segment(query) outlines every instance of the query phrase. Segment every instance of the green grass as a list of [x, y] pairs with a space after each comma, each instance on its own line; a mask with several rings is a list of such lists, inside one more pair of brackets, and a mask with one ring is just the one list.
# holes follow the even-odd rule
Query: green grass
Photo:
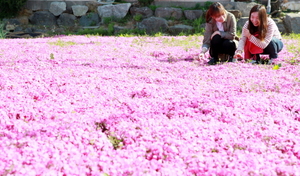
[[[59, 39], [58, 41], [54, 42], [49, 42], [50, 45], [54, 45], [58, 46], [63, 47], [74, 45], [76, 45], [76, 43], [71, 41], [63, 41]], [[50, 55], [53, 57], [49, 57], [52, 59], [54, 58], [53, 55]]]
[[4, 39], [6, 37], [7, 33], [4, 28], [4, 24], [1, 20], [0, 22], [0, 39]]

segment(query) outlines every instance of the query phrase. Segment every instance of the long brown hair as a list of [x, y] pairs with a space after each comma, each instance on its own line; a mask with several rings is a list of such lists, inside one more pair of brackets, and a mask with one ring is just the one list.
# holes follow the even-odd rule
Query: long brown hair
[[[258, 38], [263, 41], [266, 36], [267, 30], [267, 14], [266, 9], [264, 5], [255, 5], [255, 7], [254, 5], [250, 11], [249, 16], [249, 23], [248, 27], [249, 31], [253, 36], [254, 33], [258, 33]], [[250, 19], [253, 12], [258, 12], [258, 14], [260, 22], [259, 26], [257, 27], [254, 26]]]
[[211, 5], [210, 6], [206, 13], [206, 22], [208, 23], [212, 18], [213, 17], [218, 17], [226, 13], [226, 11], [224, 7], [221, 3], [217, 2], [216, 2]]

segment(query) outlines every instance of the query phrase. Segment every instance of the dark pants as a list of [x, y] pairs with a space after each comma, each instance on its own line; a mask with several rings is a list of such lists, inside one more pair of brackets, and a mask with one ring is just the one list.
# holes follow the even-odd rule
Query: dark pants
[[234, 41], [232, 40], [220, 38], [222, 37], [219, 35], [215, 35], [211, 40], [210, 50], [209, 52], [211, 57], [216, 58], [218, 58], [218, 55], [221, 54], [227, 54], [233, 57], [236, 50], [236, 45]]
[[274, 37], [273, 37], [271, 41], [268, 46], [264, 49], [262, 54], [269, 54], [269, 58], [271, 59], [278, 58], [278, 54], [283, 48], [283, 42], [281, 40]]

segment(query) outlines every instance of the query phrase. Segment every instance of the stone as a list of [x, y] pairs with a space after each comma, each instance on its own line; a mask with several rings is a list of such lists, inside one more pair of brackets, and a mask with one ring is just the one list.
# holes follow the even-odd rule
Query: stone
[[131, 7], [130, 9], [130, 13], [133, 17], [134, 16], [139, 14], [143, 16], [142, 17], [143, 19], [148, 18], [152, 16], [153, 16], [153, 11], [148, 7]]
[[234, 6], [229, 3], [227, 4], [223, 7], [227, 10], [233, 10], [234, 8]]
[[19, 26], [17, 26], [14, 30], [14, 32], [20, 32], [24, 31], [23, 27]]
[[167, 31], [169, 27], [167, 23], [167, 20], [163, 18], [159, 17], [151, 17], [143, 20], [139, 23], [138, 24], [138, 28], [142, 30], [145, 30], [147, 34], [151, 34], [161, 32], [165, 32]]
[[236, 2], [236, 4], [235, 9], [240, 11], [242, 13], [242, 17], [249, 17], [249, 15], [250, 11], [253, 6], [259, 4], [254, 2], [249, 3], [245, 2]]
[[155, 12], [155, 16], [158, 17], [164, 18], [166, 19], [173, 18], [177, 20], [178, 20], [182, 19], [183, 15], [183, 13], [182, 9], [178, 8], [168, 7], [160, 7], [156, 8]]
[[88, 1], [90, 2], [86, 2], [86, 6], [88, 7], [88, 12], [97, 12], [97, 10], [98, 6], [102, 5], [98, 2]]
[[57, 16], [61, 15], [65, 10], [66, 12], [66, 3], [64, 2], [51, 2], [49, 10], [53, 15]]
[[284, 24], [282, 23], [284, 22], [279, 22], [281, 23], [277, 23], [277, 26], [278, 28], [281, 33], [282, 34], [286, 34], [287, 32], [287, 31]]
[[29, 18], [26, 16], [18, 16], [17, 18], [20, 23], [20, 24], [24, 25], [28, 25], [29, 23]]
[[76, 21], [77, 19], [75, 15], [66, 13], [62, 13], [57, 20], [57, 24], [60, 26], [74, 26], [76, 25]]
[[191, 26], [181, 24], [177, 24], [179, 25], [176, 25], [169, 27], [169, 33], [172, 35], [177, 35], [181, 33], [182, 32], [187, 33], [195, 31], [193, 30], [195, 29]]
[[124, 18], [127, 14], [131, 6], [131, 3], [124, 3], [120, 4], [114, 5], [109, 5], [99, 6], [97, 10], [99, 15], [102, 18], [109, 17], [113, 18], [112, 17], [119, 19], [120, 19]]
[[40, 32], [11, 32], [9, 33], [8, 33], [6, 37], [9, 38], [30, 38], [39, 37], [45, 35], [44, 33]]
[[16, 27], [16, 25], [12, 24], [7, 24], [5, 28], [5, 30], [10, 31], [14, 31]]
[[32, 12], [34, 11], [27, 9], [24, 8], [20, 10], [18, 14], [18, 16], [30, 16], [34, 13]]
[[21, 24], [19, 20], [16, 18], [12, 18], [14, 19], [4, 19], [3, 21], [8, 25], [20, 25]]
[[84, 5], [74, 5], [71, 7], [74, 15], [78, 17], [80, 17], [84, 15], [86, 15], [87, 11], [88, 11], [88, 7]]
[[228, 10], [228, 12], [232, 13], [235, 17], [236, 19], [240, 19], [242, 16], [242, 15], [241, 11], [237, 10]]
[[300, 33], [300, 14], [292, 13], [287, 13], [284, 19], [283, 18], [283, 22], [286, 28], [287, 33], [298, 33], [296, 34]]
[[300, 11], [300, 4], [298, 0], [298, 2], [292, 1], [288, 1], [290, 2], [284, 2], [281, 4], [281, 8], [286, 11], [286, 10], [299, 11]]
[[184, 10], [184, 14], [187, 19], [190, 20], [194, 20], [203, 16], [203, 12], [204, 14], [203, 10]]
[[50, 26], [55, 25], [57, 24], [56, 19], [56, 18], [51, 12], [47, 11], [38, 11], [34, 13], [32, 14], [34, 15], [30, 16], [29, 20], [32, 24], [37, 25], [45, 25]]
[[247, 17], [243, 17], [237, 20], [237, 28], [238, 28], [242, 29], [244, 25], [246, 22], [247, 21], [250, 19]]
[[79, 25], [82, 26], [93, 26], [97, 25], [100, 21], [100, 19], [98, 13], [92, 12], [90, 13], [89, 13], [86, 15], [82, 16], [79, 20]]

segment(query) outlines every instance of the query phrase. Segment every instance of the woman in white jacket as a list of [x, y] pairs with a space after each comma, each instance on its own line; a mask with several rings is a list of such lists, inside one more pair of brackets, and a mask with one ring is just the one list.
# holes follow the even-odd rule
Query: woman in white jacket
[[[255, 60], [251, 63], [259, 64], [261, 63], [260, 54], [268, 54], [269, 56], [268, 64], [271, 64], [274, 59], [278, 58], [278, 53], [282, 50], [283, 46], [282, 39], [281, 35], [276, 24], [272, 19], [267, 16], [266, 9], [264, 5], [256, 5], [250, 10], [249, 19], [244, 25], [242, 32], [242, 38], [241, 36], [234, 58], [243, 58], [242, 54], [242, 50], [244, 50], [244, 59], [251, 59]], [[249, 42], [249, 45], [246, 43]], [[249, 48], [249, 46], [253, 46]]]

